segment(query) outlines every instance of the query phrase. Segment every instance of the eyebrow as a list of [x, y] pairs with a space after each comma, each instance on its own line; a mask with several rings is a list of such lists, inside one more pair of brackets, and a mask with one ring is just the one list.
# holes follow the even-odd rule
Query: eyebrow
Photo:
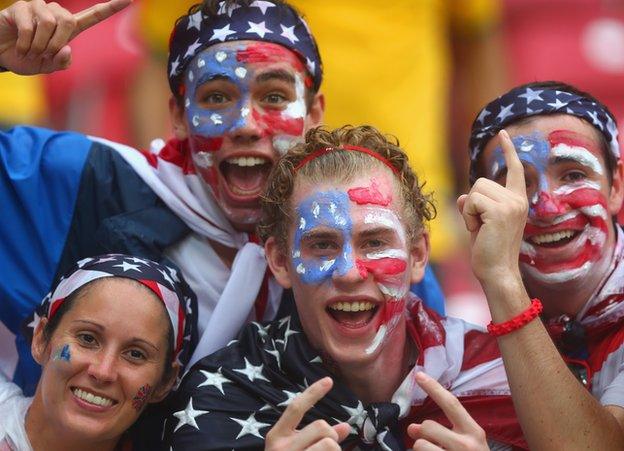
[[[95, 328], [99, 331], [104, 331], [105, 327], [98, 323], [92, 321], [86, 320], [73, 320], [72, 323], [82, 323], [91, 326]], [[144, 339], [137, 337], [131, 337], [130, 342], [138, 342], [143, 343], [159, 352], [159, 348], [155, 345]]]
[[357, 234], [359, 235], [363, 238], [367, 238], [378, 235], [386, 235], [390, 234], [392, 235], [396, 234], [395, 230], [387, 227], [373, 227], [375, 228], [370, 228], [363, 230]]
[[273, 80], [280, 80], [286, 82], [290, 84], [295, 84], [295, 79], [294, 75], [287, 71], [282, 69], [271, 70], [260, 74], [256, 77], [256, 82], [261, 83], [267, 82]]

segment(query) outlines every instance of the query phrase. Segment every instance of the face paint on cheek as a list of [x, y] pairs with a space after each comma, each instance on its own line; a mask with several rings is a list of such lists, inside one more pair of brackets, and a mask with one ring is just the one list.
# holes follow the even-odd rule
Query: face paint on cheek
[[[299, 224], [295, 233], [293, 248], [293, 264], [303, 283], [310, 284], [318, 284], [330, 279], [336, 270], [339, 274], [346, 274], [353, 266], [352, 248], [350, 243], [352, 224], [350, 216], [349, 201], [346, 193], [338, 191], [331, 191], [318, 193], [304, 200], [298, 207]], [[317, 227], [326, 227], [338, 231], [342, 238], [343, 247], [339, 255], [332, 258], [321, 258], [308, 256], [302, 249], [302, 243], [307, 235], [314, 232]]]
[[148, 400], [149, 397], [152, 392], [152, 388], [149, 384], [145, 384], [145, 385], [139, 388], [136, 394], [133, 398], [132, 403], [133, 408], [138, 411], [142, 410], [142, 409]]
[[70, 362], [71, 358], [70, 345], [66, 344], [61, 347], [60, 347], [54, 352], [52, 356], [52, 360], [55, 361]]

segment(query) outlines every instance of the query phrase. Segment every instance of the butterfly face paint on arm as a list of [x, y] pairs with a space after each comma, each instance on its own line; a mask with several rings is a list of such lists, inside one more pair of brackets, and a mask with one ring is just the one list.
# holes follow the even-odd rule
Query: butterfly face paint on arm
[[[600, 149], [590, 135], [570, 130], [550, 130], [535, 132], [529, 135], [519, 134], [512, 139], [525, 169], [529, 199], [529, 216], [524, 235], [520, 258], [524, 271], [534, 278], [546, 284], [556, 284], [584, 278], [596, 264], [607, 257], [605, 244], [610, 233], [607, 199], [609, 188], [607, 172]], [[505, 168], [501, 149], [497, 147], [493, 152], [486, 154], [488, 177], [500, 181]]]

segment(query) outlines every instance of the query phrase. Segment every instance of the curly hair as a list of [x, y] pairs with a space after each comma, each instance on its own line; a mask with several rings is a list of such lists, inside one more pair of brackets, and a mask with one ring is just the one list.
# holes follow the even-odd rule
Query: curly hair
[[[321, 127], [308, 131], [303, 142], [293, 147], [286, 155], [281, 158], [271, 170], [264, 193], [261, 199], [262, 217], [258, 226], [258, 234], [263, 241], [273, 236], [282, 250], [286, 250], [288, 231], [293, 218], [290, 202], [296, 184], [305, 181], [315, 185], [328, 180], [340, 183], [351, 181], [357, 174], [366, 174], [374, 167], [389, 169], [383, 163], [364, 153], [341, 150], [340, 147], [346, 145], [365, 147], [380, 155], [397, 169], [404, 209], [402, 213], [410, 237], [414, 238], [423, 231], [426, 223], [435, 217], [436, 212], [431, 193], [423, 193], [424, 183], [420, 183], [418, 178], [409, 165], [408, 157], [400, 147], [397, 138], [384, 135], [372, 126], [346, 126], [331, 131]], [[322, 148], [336, 149], [313, 159], [297, 170], [295, 168], [305, 157]]]

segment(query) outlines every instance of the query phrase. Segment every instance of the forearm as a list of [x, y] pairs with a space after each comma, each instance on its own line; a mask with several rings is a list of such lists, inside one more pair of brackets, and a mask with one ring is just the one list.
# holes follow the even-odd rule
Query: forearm
[[[598, 449], [602, 450], [621, 449], [624, 442], [624, 431], [614, 416], [579, 383], [564, 362], [541, 321], [536, 319], [523, 327], [498, 339], [517, 414], [530, 449]], [[484, 289], [488, 298], [494, 323], [504, 322], [530, 304], [529, 299], [519, 277], [510, 282], [493, 284]]]

